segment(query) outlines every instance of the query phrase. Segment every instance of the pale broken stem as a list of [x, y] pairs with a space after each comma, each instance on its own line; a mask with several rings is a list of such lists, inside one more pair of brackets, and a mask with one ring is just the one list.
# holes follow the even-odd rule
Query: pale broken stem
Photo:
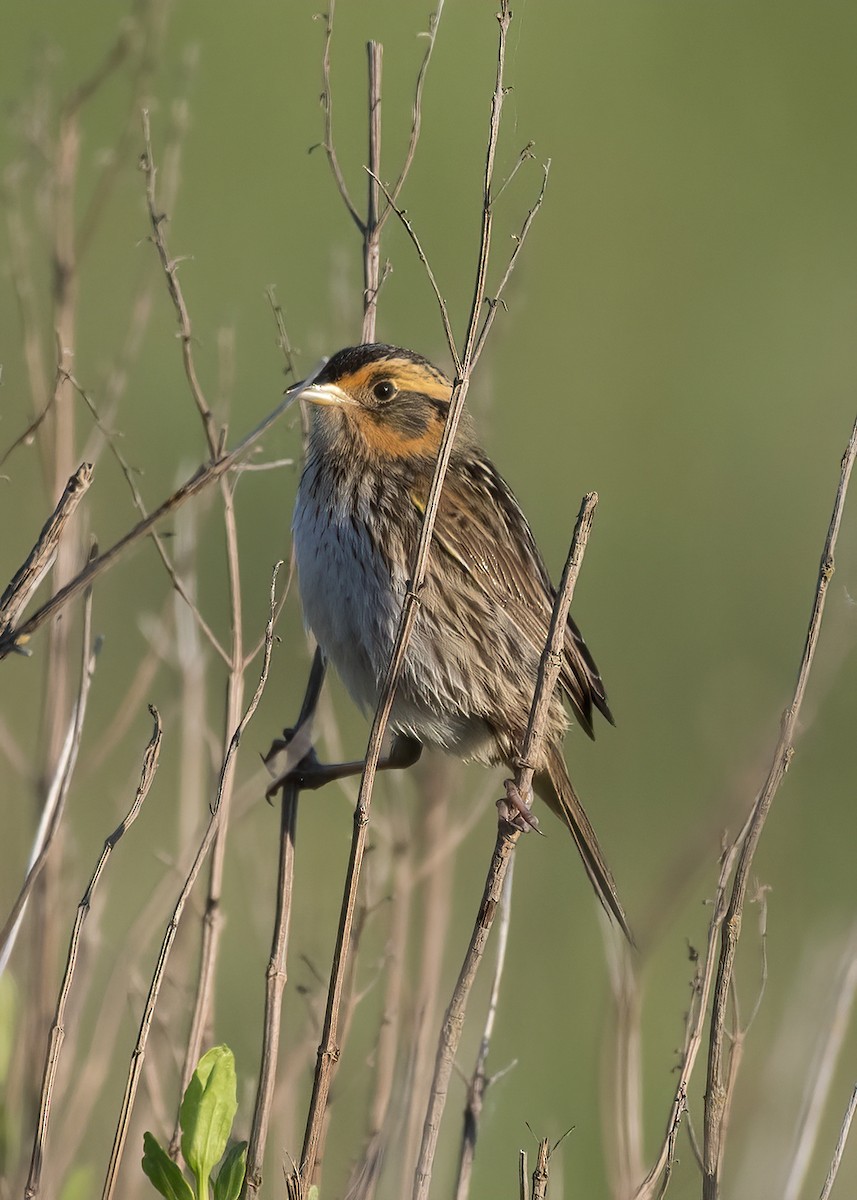
[[13, 625], [26, 606], [55, 559], [57, 548], [66, 526], [92, 483], [93, 473], [91, 464], [84, 462], [70, 478], [52, 514], [43, 527], [33, 548], [0, 597], [0, 630], [4, 631]]
[[500, 991], [504, 972], [511, 919], [514, 870], [514, 857], [511, 857], [501, 895], [496, 957], [494, 972], [486, 1017], [476, 1061], [468, 1086], [455, 1195], [456, 1200], [466, 1200], [469, 1195], [481, 1115], [485, 1094], [493, 1079], [486, 1074], [486, 1065], [499, 1003]]
[[237, 754], [244, 731], [255, 713], [268, 679], [274, 635], [274, 614], [276, 607], [276, 580], [280, 563], [273, 570], [270, 593], [270, 605], [262, 667], [254, 695], [232, 735], [221, 769], [219, 782], [208, 825], [180, 892], [162, 940], [158, 958], [144, 1006], [135, 1046], [132, 1052], [126, 1084], [102, 1192], [102, 1200], [110, 1200], [115, 1195], [117, 1183], [145, 1058], [149, 1035], [167, 966], [185, 906], [217, 834], [221, 816], [220, 804], [224, 779], [232, 769], [232, 763]]
[[378, 295], [381, 281], [380, 257], [379, 190], [376, 177], [380, 174], [381, 140], [381, 90], [383, 47], [379, 42], [371, 41], [367, 43], [368, 69], [368, 104], [369, 124], [367, 216], [363, 226], [364, 312], [362, 332], [362, 341], [367, 344], [375, 341]]
[[[443, 1023], [438, 1043], [433, 1080], [423, 1127], [422, 1143], [412, 1191], [413, 1200], [427, 1200], [441, 1123], [469, 996], [498, 907], [508, 865], [521, 832], [501, 821], [481, 901], [467, 951]], [[533, 763], [537, 761], [546, 721], [560, 673], [568, 612], [591, 528], [598, 495], [590, 492], [583, 500], [553, 610], [547, 642], [540, 660], [538, 676], [525, 739], [515, 782], [522, 796], [531, 795]]]
[[218, 454], [216, 458], [202, 465], [155, 509], [102, 554], [95, 557], [82, 570], [60, 589], [26, 621], [18, 627], [0, 633], [0, 661], [26, 642], [39, 628], [53, 617], [76, 596], [108, 569], [134, 544], [149, 533], [157, 524], [239, 463], [242, 458], [294, 401], [291, 390], [274, 409], [230, 451]]
[[853, 1090], [845, 1113], [828, 1173], [820, 1194], [819, 1200], [829, 1200], [844, 1152], [854, 1114], [857, 1109], [857, 1085]]
[[90, 589], [85, 596], [80, 680], [68, 727], [60, 749], [54, 774], [46, 790], [46, 796], [26, 876], [16, 899], [0, 933], [0, 976], [5, 971], [19, 932], [29, 897], [44, 868], [59, 829], [78, 756], [89, 695], [96, 664], [97, 648], [91, 645], [91, 627], [92, 595]]
[[548, 1190], [550, 1149], [548, 1139], [541, 1139], [539, 1143], [536, 1165], [532, 1177], [532, 1200], [546, 1200]]
[[724, 1050], [726, 1014], [746, 892], [752, 862], [771, 804], [792, 758], [798, 719], [819, 636], [828, 585], [834, 570], [834, 554], [850, 478], [857, 450], [857, 423], [856, 419], [842, 461], [839, 481], [821, 561], [804, 648], [792, 701], [783, 714], [780, 734], [766, 781], [754, 805], [738, 856], [730, 899], [721, 932], [720, 955], [713, 999], [705, 1096], [703, 1157], [704, 1161], [703, 1200], [717, 1200], [724, 1147], [723, 1119], [728, 1106], [726, 1083], [729, 1073]]
[[95, 892], [113, 849], [137, 818], [152, 785], [158, 764], [162, 734], [161, 719], [156, 709], [150, 705], [149, 710], [154, 722], [154, 731], [145, 752], [140, 780], [131, 808], [115, 831], [106, 839], [97, 863], [78, 907], [69, 943], [66, 967], [58, 997], [54, 1020], [51, 1028], [43, 1076], [38, 1116], [24, 1200], [32, 1200], [39, 1192], [50, 1120], [52, 1099], [65, 1032], [66, 1009], [72, 985], [79, 952], [83, 925], [90, 910]]

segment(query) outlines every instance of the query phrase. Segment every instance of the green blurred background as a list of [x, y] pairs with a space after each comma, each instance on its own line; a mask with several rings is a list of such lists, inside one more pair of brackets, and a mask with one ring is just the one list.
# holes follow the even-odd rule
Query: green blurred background
[[[855, 139], [857, 9], [848, 3], [524, 2], [514, 9], [498, 173], [502, 179], [530, 140], [538, 161], [519, 173], [497, 208], [494, 279], [539, 185], [539, 161], [552, 160], [548, 190], [471, 390], [471, 405], [487, 446], [520, 497], [553, 572], [558, 575], [582, 492], [596, 488], [601, 499], [574, 610], [603, 672], [618, 727], [568, 739], [570, 768], [607, 850], [633, 925], [640, 930], [647, 1160], [662, 1134], [688, 999], [688, 942], [702, 946], [723, 830], [736, 830], [763, 779], [797, 667], [841, 457], [853, 418], [857, 372], [857, 153]], [[187, 94], [190, 116], [169, 232], [193, 321], [202, 383], [236, 438], [274, 407], [284, 380], [265, 288], [274, 283], [301, 370], [360, 335], [361, 247], [319, 151], [322, 23], [313, 4], [178, 2], [170, 14], [149, 88], [156, 155], [169, 137], [172, 102]], [[765, 831], [754, 869], [768, 892], [768, 989], [746, 1048], [726, 1171], [730, 1196], [780, 1195], [817, 1037], [829, 1026], [838, 965], [855, 914], [854, 754], [857, 519], [850, 505], [797, 754]], [[554, 1160], [568, 1195], [607, 1195], [599, 1098], [610, 993], [588, 883], [558, 828], [519, 847], [510, 957], [490, 1068], [518, 1064], [488, 1095], [473, 1195], [513, 1194], [517, 1148], [575, 1127]], [[425, 93], [422, 142], [403, 197], [462, 335], [473, 282], [484, 144], [497, 45], [492, 4], [447, 0]], [[114, 4], [6, 1], [0, 43], [0, 161], [26, 181], [39, 175], [38, 148], [23, 146], [34, 95], [61, 96], [96, 67], [117, 31]], [[384, 43], [384, 178], [398, 175], [429, 6], [339, 0], [332, 52], [335, 141], [355, 198], [364, 197], [366, 39]], [[275, 812], [259, 801], [241, 816], [229, 862], [215, 1039], [232, 1045], [245, 1080], [254, 1078], [274, 876]], [[136, 128], [82, 267], [76, 375], [96, 399], [129, 327], [129, 305], [151, 262]], [[152, 507], [205, 456], [163, 282], [155, 276], [153, 317], [114, 424]], [[82, 758], [84, 766], [150, 643], [167, 584], [149, 546], [113, 568], [96, 592], [95, 626], [105, 637]], [[327, 973], [351, 826], [342, 795], [317, 794], [302, 804], [292, 983], [318, 988], [301, 955]], [[167, 722], [163, 769], [97, 921], [105, 962], [174, 852], [178, 749], [168, 729], [178, 698], [174, 664], [163, 663], [148, 694]], [[62, 878], [75, 902], [102, 840], [129, 801], [150, 722], [143, 705], [122, 745], [72, 789]], [[264, 625], [271, 563], [287, 554], [296, 468], [246, 477], [238, 491], [247, 638]], [[394, 267], [381, 295], [378, 336], [449, 364], [434, 299], [407, 239], [390, 221], [382, 251]], [[274, 674], [249, 735], [242, 776], [299, 706], [308, 661], [294, 595], [279, 622]], [[13, 574], [48, 510], [33, 449], [23, 447], [4, 465], [1, 580]], [[34, 785], [1, 754], [3, 911], [15, 896], [33, 827]], [[35, 757], [43, 682], [40, 634], [30, 657], [3, 662], [3, 721], [27, 760]], [[7, 274], [0, 289], [2, 446], [31, 419], [16, 300]], [[83, 205], [124, 120], [130, 87], [120, 72], [84, 110], [80, 194]], [[344, 1057], [324, 1195], [336, 1196], [360, 1139], [364, 1045]], [[494, 835], [487, 812], [457, 859], [449, 983], [463, 951]], [[134, 522], [123, 480], [104, 455], [90, 496], [87, 521], [105, 547]], [[223, 637], [229, 622], [219, 523], [209, 516], [200, 547], [200, 606]], [[817, 1195], [855, 1073], [853, 1036], [839, 1061], [805, 1195]], [[752, 1007], [760, 972], [757, 924], [750, 910], [738, 980], [745, 1013]], [[49, 346], [49, 270], [34, 208], [30, 247]], [[447, 1195], [463, 1088], [451, 1096], [436, 1194]], [[283, 420], [265, 440], [266, 458], [298, 456], [299, 427]], [[347, 752], [360, 754], [367, 728], [334, 686]], [[129, 1054], [151, 946], [132, 988], [117, 1063]], [[455, 767], [453, 813], [461, 819], [484, 774]], [[683, 1133], [675, 1197], [699, 1195], [698, 1177]], [[219, 733], [223, 674], [210, 659], [206, 718]], [[88, 1140], [96, 1179], [112, 1131], [109, 1119]], [[485, 1001], [478, 992], [461, 1062], [467, 1071]], [[287, 1146], [272, 1147], [269, 1195], [277, 1188]], [[840, 1175], [840, 1195], [857, 1186], [853, 1146]], [[120, 1074], [105, 1091], [105, 1113], [116, 1112]], [[223, 329], [235, 347], [223, 383]], [[286, 1018], [303, 1020], [303, 1001], [291, 998]], [[92, 423], [79, 409], [81, 447]]]

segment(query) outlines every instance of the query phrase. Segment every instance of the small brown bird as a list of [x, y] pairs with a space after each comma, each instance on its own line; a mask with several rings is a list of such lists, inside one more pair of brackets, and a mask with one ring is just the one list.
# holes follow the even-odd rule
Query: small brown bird
[[[366, 344], [338, 351], [299, 396], [313, 405], [308, 454], [296, 501], [293, 531], [304, 617], [326, 658], [333, 663], [354, 700], [367, 714], [375, 710], [397, 629], [452, 390], [450, 379], [419, 354], [383, 344]], [[459, 429], [442, 492], [426, 579], [391, 718], [395, 741], [388, 765], [405, 766], [416, 760], [424, 744], [464, 758], [514, 768], [525, 736], [540, 656], [546, 641], [555, 593], [534, 537], [513, 493], [475, 440], [468, 418]], [[627, 921], [597, 838], [570, 781], [561, 751], [567, 723], [563, 695], [586, 734], [593, 737], [593, 707], [613, 723], [601, 677], [575, 623], [569, 618], [562, 669], [534, 779], [535, 791], [568, 826], [600, 901], [630, 939]]]

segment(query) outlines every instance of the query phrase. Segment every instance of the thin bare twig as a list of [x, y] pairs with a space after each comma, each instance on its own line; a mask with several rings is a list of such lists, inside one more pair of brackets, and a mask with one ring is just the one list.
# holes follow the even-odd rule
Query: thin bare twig
[[[634, 1200], [649, 1200], [657, 1194], [662, 1196], [671, 1173], [677, 1132], [687, 1111], [688, 1088], [702, 1042], [703, 1031], [708, 1013], [708, 1002], [714, 978], [717, 961], [717, 939], [726, 911], [726, 893], [737, 855], [741, 837], [747, 828], [746, 823], [740, 835], [724, 853], [712, 907], [712, 915], [709, 925], [704, 966], [694, 979], [692, 1001], [688, 1015], [680, 1068], [661, 1149], [657, 1160], [634, 1194]], [[658, 1182], [663, 1172], [665, 1180], [664, 1188], [658, 1192]]]
[[857, 1085], [853, 1090], [843, 1119], [834, 1153], [826, 1179], [821, 1191], [819, 1200], [829, 1200], [833, 1185], [835, 1181], [844, 1152], [854, 1114], [857, 1109]]
[[224, 780], [231, 771], [244, 731], [255, 713], [268, 679], [274, 635], [275, 590], [279, 563], [273, 573], [270, 592], [270, 613], [266, 628], [265, 650], [260, 675], [253, 697], [230, 738], [228, 750], [221, 767], [220, 778], [208, 825], [180, 892], [165, 932], [143, 1010], [136, 1043], [132, 1052], [126, 1084], [102, 1192], [102, 1200], [110, 1200], [115, 1194], [117, 1182], [145, 1057], [148, 1039], [166, 969], [185, 906], [217, 834], [221, 813], [220, 805]]
[[152, 231], [152, 241], [156, 248], [178, 318], [183, 360], [186, 374], [193, 398], [202, 421], [209, 450], [212, 460], [220, 453], [219, 437], [211, 410], [205, 398], [196, 372], [192, 348], [192, 334], [190, 318], [178, 280], [178, 268], [180, 260], [172, 258], [169, 254], [163, 229], [166, 214], [158, 210], [155, 187], [156, 183], [156, 168], [153, 155], [149, 111], [143, 108], [142, 119], [145, 148], [140, 163], [145, 176], [147, 205]]
[[423, 36], [427, 38], [427, 47], [417, 75], [412, 115], [412, 125], [408, 145], [398, 179], [390, 192], [393, 204], [389, 203], [379, 217], [378, 226], [383, 226], [393, 208], [395, 203], [408, 176], [415, 157], [421, 131], [423, 91], [428, 70], [434, 50], [443, 10], [444, 0], [439, 0], [436, 10], [429, 18], [429, 28]]
[[798, 719], [819, 636], [828, 585], [834, 570], [834, 553], [851, 473], [857, 452], [857, 423], [856, 419], [841, 464], [840, 476], [821, 561], [805, 643], [792, 701], [783, 714], [780, 734], [766, 781], [754, 805], [738, 856], [730, 899], [721, 932], [720, 954], [712, 1008], [705, 1100], [703, 1200], [717, 1200], [724, 1145], [724, 1118], [728, 1102], [726, 1083], [729, 1065], [724, 1062], [725, 1020], [747, 886], [753, 858], [774, 797], [793, 756]]
[[0, 933], [0, 975], [5, 969], [15, 943], [29, 897], [46, 863], [63, 816], [67, 797], [77, 760], [91, 684], [95, 669], [98, 647], [91, 644], [91, 620], [92, 600], [91, 591], [85, 597], [82, 643], [82, 660], [78, 692], [58, 759], [55, 772], [46, 791], [45, 801], [27, 873], [17, 897]]
[[[294, 783], [285, 783], [281, 801], [280, 849], [275, 914], [271, 951], [266, 976], [266, 988], [261, 1061], [253, 1119], [249, 1139], [246, 1174], [246, 1196], [251, 1200], [256, 1196], [261, 1186], [267, 1136], [274, 1096], [278, 1058], [282, 997], [287, 979], [287, 956], [294, 874], [294, 863], [299, 789]], [[298, 728], [310, 717], [315, 708], [324, 677], [324, 659], [317, 649], [298, 721]]]
[[112, 850], [137, 818], [153, 782], [158, 764], [162, 734], [160, 717], [156, 709], [150, 705], [149, 709], [154, 722], [154, 730], [144, 755], [140, 780], [132, 806], [121, 823], [105, 841], [103, 848], [78, 908], [69, 943], [66, 968], [58, 997], [54, 1021], [51, 1029], [43, 1076], [39, 1111], [25, 1195], [26, 1200], [32, 1200], [39, 1192], [51, 1112], [51, 1103], [61, 1051], [65, 1035], [65, 1012], [75, 972], [84, 921], [89, 913], [95, 892]]
[[332, 102], [332, 91], [330, 73], [330, 57], [335, 9], [335, 0], [329, 0], [325, 20], [325, 37], [322, 61], [323, 85], [321, 103], [324, 113], [324, 139], [322, 146], [325, 151], [330, 169], [343, 202], [352, 219], [363, 235], [365, 226], [351, 198], [336, 152], [333, 135]]
[[[505, 875], [520, 831], [501, 821], [479, 909], [465, 957], [444, 1020], [438, 1043], [434, 1075], [424, 1123], [421, 1149], [414, 1180], [413, 1200], [427, 1200], [440, 1127], [468, 1000], [500, 899]], [[591, 527], [598, 495], [591, 493], [584, 497], [552, 614], [548, 638], [540, 662], [536, 686], [516, 782], [522, 796], [532, 795], [533, 762], [538, 761], [538, 753], [561, 664], [567, 616]]]
[[505, 965], [509, 931], [511, 926], [512, 894], [515, 861], [513, 856], [509, 862], [501, 896], [496, 958], [489, 1002], [476, 1062], [468, 1084], [455, 1196], [457, 1200], [468, 1200], [481, 1115], [485, 1093], [493, 1080], [486, 1073], [486, 1064], [493, 1033]]

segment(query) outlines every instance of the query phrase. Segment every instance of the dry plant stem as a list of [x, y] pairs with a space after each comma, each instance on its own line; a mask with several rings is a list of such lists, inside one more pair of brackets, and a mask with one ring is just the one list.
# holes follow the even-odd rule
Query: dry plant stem
[[[717, 959], [717, 939], [726, 911], [726, 892], [738, 852], [740, 842], [748, 826], [745, 822], [744, 828], [723, 856], [709, 925], [704, 966], [694, 988], [694, 994], [687, 1020], [685, 1038], [681, 1056], [681, 1065], [661, 1149], [657, 1160], [634, 1194], [634, 1200], [650, 1200], [654, 1195], [662, 1196], [668, 1183], [674, 1159], [676, 1139], [681, 1122], [687, 1111], [687, 1096], [691, 1078], [702, 1042], [703, 1031], [708, 1011], [708, 1002], [713, 984]], [[658, 1182], [663, 1174], [663, 1187], [658, 1191]]]
[[[266, 987], [261, 1060], [247, 1159], [245, 1195], [251, 1198], [256, 1196], [261, 1186], [266, 1145], [276, 1082], [283, 992], [287, 981], [287, 955], [293, 890], [295, 845], [299, 789], [293, 784], [285, 783], [281, 800], [280, 846], [275, 915], [271, 951], [266, 974]], [[325, 670], [324, 660], [320, 650], [316, 650], [298, 722], [298, 728], [310, 718], [315, 709], [323, 682]]]
[[[434, 1075], [423, 1128], [422, 1143], [413, 1186], [413, 1200], [427, 1200], [440, 1127], [468, 1000], [501, 896], [505, 875], [520, 832], [501, 821], [482, 898], [468, 948], [445, 1016], [438, 1043]], [[597, 494], [589, 493], [583, 500], [553, 611], [547, 642], [541, 658], [527, 732], [515, 781], [522, 796], [531, 795], [534, 762], [537, 758], [551, 701], [554, 695], [561, 665], [567, 617], [597, 503]]]
[[[202, 942], [196, 995], [181, 1080], [180, 1094], [184, 1094], [201, 1052], [201, 1047], [212, 1006], [214, 981], [222, 924], [220, 909], [229, 815], [234, 781], [235, 757], [228, 754], [230, 732], [238, 723], [244, 695], [243, 676], [244, 661], [242, 604], [234, 498], [230, 481], [221, 475], [219, 482], [223, 506], [231, 621], [231, 644], [228, 659], [229, 667], [224, 725], [224, 771], [221, 777], [218, 804], [220, 816], [211, 859], [208, 893], [203, 918]], [[185, 372], [191, 394], [200, 416], [212, 460], [219, 455], [223, 439], [198, 380], [193, 351], [193, 338], [190, 317], [178, 276], [178, 263], [169, 253], [163, 230], [165, 215], [157, 212], [156, 173], [148, 112], [143, 110], [143, 123], [145, 150], [142, 163], [145, 175], [147, 204], [154, 242], [177, 317]], [[180, 1135], [177, 1116], [172, 1146], [177, 1149]]]
[[69, 521], [92, 482], [93, 472], [91, 465], [85, 461], [69, 479], [52, 515], [45, 524], [32, 550], [9, 584], [0, 598], [0, 631], [4, 631], [14, 624], [20, 613], [27, 604], [54, 560], [59, 542]]
[[[422, 859], [414, 875], [412, 886], [424, 881], [419, 937], [420, 955], [414, 999], [414, 1032], [410, 1040], [411, 1068], [405, 1095], [404, 1133], [397, 1192], [404, 1197], [410, 1188], [421, 1138], [423, 1098], [428, 1094], [433, 1072], [434, 1042], [445, 953], [451, 933], [452, 875], [453, 853], [458, 843], [450, 844], [450, 831], [458, 836], [462, 827], [450, 816], [452, 764], [448, 758], [436, 756], [431, 763], [428, 778], [421, 772], [419, 804], [420, 827], [416, 843], [424, 848]], [[482, 806], [477, 803], [471, 807], [477, 813]]]
[[367, 344], [375, 341], [378, 294], [380, 286], [380, 254], [379, 189], [376, 179], [380, 173], [381, 135], [381, 90], [383, 47], [379, 42], [371, 41], [367, 44], [368, 68], [368, 104], [369, 122], [367, 218], [363, 226], [364, 306], [362, 341]]
[[532, 1177], [532, 1200], [546, 1200], [548, 1192], [550, 1149], [548, 1139], [542, 1139], [539, 1143], [536, 1165]]
[[220, 804], [224, 779], [228, 778], [244, 732], [256, 710], [267, 682], [273, 644], [274, 614], [276, 607], [276, 579], [280, 564], [273, 571], [270, 595], [270, 615], [266, 626], [265, 647], [260, 675], [253, 697], [232, 735], [220, 772], [220, 780], [208, 825], [180, 892], [164, 935], [142, 1015], [136, 1043], [132, 1052], [126, 1085], [102, 1192], [102, 1200], [109, 1200], [114, 1196], [144, 1062], [149, 1035], [171, 951], [185, 906], [217, 834], [221, 815]]
[[854, 1114], [857, 1109], [857, 1085], [853, 1090], [844, 1116], [834, 1153], [829, 1170], [820, 1194], [820, 1200], [829, 1200], [844, 1152]]
[[149, 533], [165, 517], [171, 514], [239, 463], [241, 459], [292, 403], [294, 398], [289, 392], [284, 399], [230, 451], [218, 453], [217, 457], [198, 468], [190, 478], [170, 495], [155, 509], [102, 554], [95, 557], [80, 572], [58, 591], [23, 624], [0, 634], [0, 661], [29, 639], [44, 624], [57, 614], [76, 596], [117, 561], [127, 549]]
[[783, 1192], [783, 1200], [798, 1200], [803, 1193], [805, 1180], [817, 1142], [822, 1117], [848, 1030], [857, 992], [857, 927], [850, 937], [840, 965], [834, 1009], [826, 1035], [814, 1062], [800, 1119], [800, 1125], [793, 1156]]
[[332, 114], [332, 92], [330, 74], [330, 57], [335, 9], [335, 0], [329, 0], [327, 7], [324, 47], [322, 61], [323, 86], [321, 98], [321, 102], [324, 113], [324, 140], [322, 144], [327, 156], [328, 162], [342, 200], [352, 219], [362, 234], [364, 230], [364, 223], [351, 198], [336, 152], [333, 135]]
[[65, 1035], [65, 1020], [66, 1008], [74, 977], [84, 922], [90, 910], [95, 892], [112, 850], [137, 818], [154, 779], [157, 770], [162, 734], [161, 722], [157, 710], [150, 706], [150, 712], [154, 721], [154, 730], [144, 755], [141, 777], [133, 803], [124, 819], [112, 834], [106, 839], [100, 856], [78, 908], [69, 944], [66, 968], [59, 994], [48, 1046], [43, 1076], [39, 1114], [25, 1193], [26, 1200], [32, 1200], [39, 1192], [50, 1119], [52, 1098], [61, 1051]]
[[158, 211], [155, 191], [156, 169], [153, 158], [149, 112], [143, 108], [142, 117], [145, 149], [141, 161], [141, 166], [145, 175], [147, 205], [152, 231], [152, 239], [162, 266], [172, 301], [177, 313], [184, 366], [193, 399], [202, 421], [209, 450], [212, 460], [217, 456], [219, 439], [213, 416], [201, 388], [196, 372], [192, 349], [192, 333], [189, 315], [178, 280], [178, 260], [170, 257], [164, 238], [162, 227], [167, 215]]
[[[439, 0], [435, 13], [429, 16], [429, 28], [425, 36], [428, 41], [427, 48], [418, 72], [414, 96], [411, 132], [407, 149], [399, 176], [392, 190], [392, 201], [396, 201], [409, 173], [415, 157], [421, 130], [422, 100], [425, 81], [433, 53], [445, 0]], [[379, 224], [383, 225], [393, 208], [389, 203], [379, 219]]]
[[724, 1147], [724, 1118], [729, 1099], [726, 1087], [729, 1071], [724, 1059], [725, 1021], [744, 904], [751, 865], [771, 804], [794, 753], [794, 739], [801, 707], [819, 636], [828, 585], [834, 570], [834, 553], [850, 478], [857, 450], [857, 423], [856, 419], [842, 460], [840, 477], [821, 561], [805, 644], [792, 701], [783, 714], [780, 735], [767, 778], [753, 808], [746, 834], [741, 843], [729, 903], [721, 932], [720, 954], [712, 1008], [705, 1100], [703, 1157], [704, 1161], [703, 1200], [717, 1200]]
[[287, 953], [293, 884], [298, 792], [296, 785], [286, 783], [283, 789], [281, 804], [280, 849], [274, 932], [271, 953], [266, 974], [266, 987], [262, 1060], [258, 1080], [255, 1107], [249, 1142], [244, 1195], [252, 1199], [257, 1195], [262, 1183], [264, 1159], [276, 1080], [283, 990], [287, 981]]
[[500, 990], [504, 971], [511, 918], [514, 869], [514, 858], [511, 858], [507, 871], [501, 896], [495, 967], [487, 1013], [476, 1061], [468, 1086], [455, 1196], [457, 1200], [466, 1200], [469, 1195], [479, 1127], [485, 1093], [492, 1080], [486, 1074], [486, 1064], [499, 1002]]
[[[201, 1055], [201, 1047], [212, 1009], [214, 982], [223, 919], [220, 910], [223, 882], [227, 835], [235, 777], [235, 756], [226, 758], [227, 766], [222, 777], [219, 798], [220, 820], [211, 857], [208, 891], [202, 923], [202, 940], [196, 996], [181, 1081], [181, 1095], [185, 1091], [196, 1064]], [[231, 658], [227, 684], [224, 726], [226, 739], [237, 722], [244, 695], [243, 671], [244, 665], [243, 626], [237, 531], [232, 491], [228, 480], [221, 478], [220, 485], [223, 500], [231, 619]]]
[[[485, 275], [490, 244], [490, 209], [486, 198], [483, 204], [483, 228], [471, 316], [462, 359], [451, 345], [457, 376], [425, 510], [421, 536], [391, 656], [370, 735], [354, 819], [354, 830], [330, 982], [322, 1041], [320, 1046], [299, 1171], [289, 1182], [291, 1193], [298, 1195], [313, 1179], [330, 1087], [339, 1052], [338, 1027], [361, 866], [365, 848], [375, 774], [407, 648], [416, 618], [419, 595], [425, 577], [429, 552], [441, 491], [467, 392], [485, 286]], [[512, 15], [505, 0], [500, 19], [501, 29], [498, 76], [494, 99], [486, 163], [485, 198], [489, 195], [502, 101], [502, 69], [505, 53], [505, 35]]]
[[96, 651], [91, 644], [91, 622], [92, 596], [90, 590], [85, 597], [82, 642], [82, 660], [78, 692], [57, 762], [56, 771], [46, 789], [45, 803], [28, 872], [0, 934], [0, 975], [4, 971], [13, 948], [28, 899], [42, 873], [59, 830], [78, 755], [89, 694], [96, 661]]
[[374, 1076], [365, 1147], [353, 1167], [345, 1194], [346, 1200], [373, 1200], [376, 1194], [388, 1147], [396, 1129], [401, 1129], [401, 1111], [395, 1111], [391, 1106], [398, 1056], [402, 1003], [411, 912], [413, 865], [409, 834], [404, 816], [397, 807], [391, 811], [389, 835], [392, 841], [392, 885], [389, 897], [383, 902], [390, 914], [390, 926], [384, 958], [385, 979], [384, 994], [375, 1050], [372, 1055]]
[[530, 1196], [528, 1166], [526, 1151], [522, 1150], [519, 1153], [518, 1165], [519, 1164], [518, 1178], [519, 1188], [519, 1200], [530, 1200]]

